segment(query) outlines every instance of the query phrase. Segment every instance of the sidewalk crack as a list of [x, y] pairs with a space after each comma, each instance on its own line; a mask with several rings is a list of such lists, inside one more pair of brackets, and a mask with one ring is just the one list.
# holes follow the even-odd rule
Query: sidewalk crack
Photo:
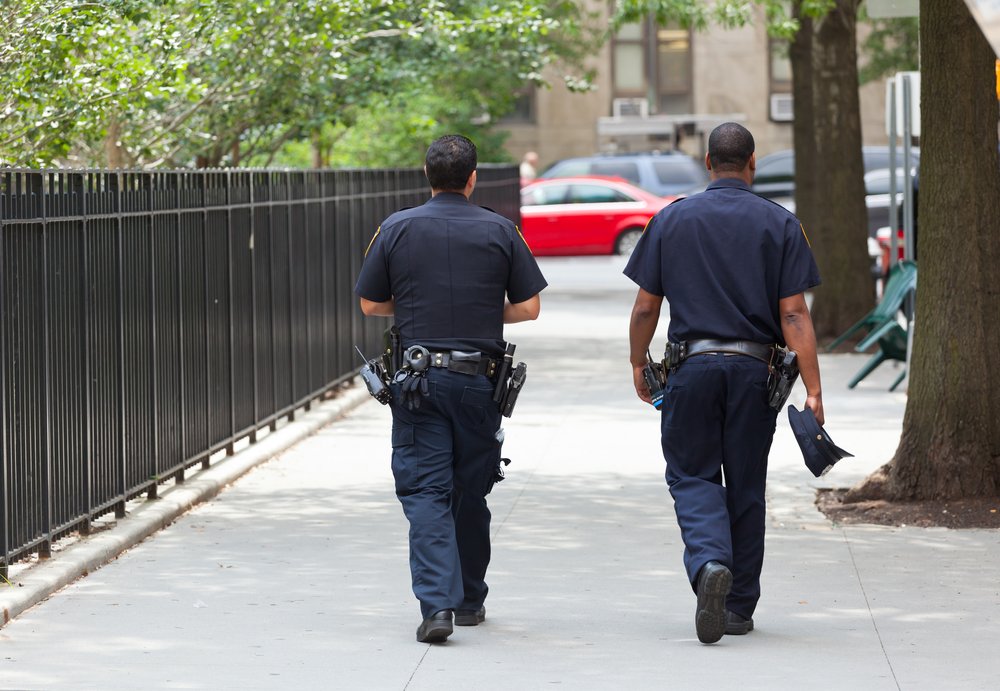
[[878, 639], [884, 658], [892, 676], [893, 681], [897, 689], [901, 691], [901, 687], [897, 678], [875, 618], [868, 595], [865, 589], [853, 550], [851, 542], [848, 537], [846, 530], [841, 529], [841, 533], [843, 537], [852, 562], [852, 566], [867, 607], [872, 625]]

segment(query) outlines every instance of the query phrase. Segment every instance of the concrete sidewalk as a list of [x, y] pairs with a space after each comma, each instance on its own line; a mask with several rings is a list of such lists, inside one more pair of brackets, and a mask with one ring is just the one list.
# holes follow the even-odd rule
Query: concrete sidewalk
[[[487, 622], [477, 628], [459, 628], [446, 645], [428, 646], [414, 642], [419, 611], [409, 589], [405, 519], [392, 492], [388, 442], [389, 410], [369, 400], [298, 443], [270, 462], [257, 463], [276, 452], [258, 450], [221, 462], [214, 470], [218, 487], [255, 465], [237, 482], [112, 561], [23, 613], [0, 630], [0, 689], [174, 688], [201, 689], [608, 689], [998, 689], [1000, 632], [1000, 532], [832, 525], [812, 506], [816, 487], [852, 485], [892, 456], [899, 434], [906, 394], [885, 391], [897, 372], [887, 364], [851, 392], [844, 385], [866, 356], [840, 355], [822, 357], [827, 428], [839, 445], [855, 453], [819, 482], [808, 473], [782, 414], [771, 455], [768, 545], [755, 632], [705, 647], [696, 641], [693, 622], [694, 598], [682, 570], [682, 545], [663, 477], [656, 414], [634, 397], [627, 360], [627, 320], [634, 292], [615, 258], [543, 261], [551, 286], [543, 295], [542, 318], [507, 331], [529, 368], [529, 384], [507, 429], [508, 478], [492, 494], [494, 546]], [[35, 587], [45, 568], [81, 560], [89, 541], [80, 541], [47, 564], [22, 570], [0, 605]], [[354, 391], [289, 425], [318, 425], [345, 412], [344, 403], [365, 398]], [[144, 508], [109, 532], [152, 514]]]

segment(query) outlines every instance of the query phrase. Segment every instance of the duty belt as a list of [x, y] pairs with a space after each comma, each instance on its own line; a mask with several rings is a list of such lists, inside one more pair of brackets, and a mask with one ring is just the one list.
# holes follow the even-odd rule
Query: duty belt
[[429, 363], [431, 367], [442, 368], [452, 371], [470, 375], [484, 375], [491, 378], [496, 374], [499, 363], [498, 359], [485, 356], [478, 352], [446, 351], [429, 351]]
[[699, 339], [678, 343], [668, 343], [665, 362], [667, 368], [674, 368], [686, 359], [695, 355], [715, 353], [746, 355], [762, 361], [770, 365], [774, 354], [774, 346], [750, 341], [733, 341], [709, 339]]

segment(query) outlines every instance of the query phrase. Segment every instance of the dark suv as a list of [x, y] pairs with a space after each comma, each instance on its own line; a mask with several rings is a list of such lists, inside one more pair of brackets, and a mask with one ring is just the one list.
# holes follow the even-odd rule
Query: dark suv
[[694, 188], [702, 187], [708, 182], [708, 174], [703, 165], [686, 155], [678, 152], [602, 155], [565, 159], [554, 164], [538, 177], [545, 178], [588, 175], [619, 177], [658, 196], [667, 196], [685, 193]]

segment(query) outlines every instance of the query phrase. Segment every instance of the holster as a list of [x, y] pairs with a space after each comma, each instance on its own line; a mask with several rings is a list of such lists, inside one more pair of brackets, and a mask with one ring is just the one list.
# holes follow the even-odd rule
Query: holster
[[779, 348], [775, 347], [772, 359], [768, 383], [768, 404], [773, 410], [780, 411], [786, 402], [799, 375], [796, 353], [786, 348]]
[[526, 380], [526, 364], [522, 362], [518, 363], [516, 367], [513, 366], [513, 354], [517, 346], [512, 343], [506, 343], [505, 352], [497, 371], [497, 379], [493, 399], [497, 403], [502, 416], [511, 417], [515, 405], [520, 391]]

